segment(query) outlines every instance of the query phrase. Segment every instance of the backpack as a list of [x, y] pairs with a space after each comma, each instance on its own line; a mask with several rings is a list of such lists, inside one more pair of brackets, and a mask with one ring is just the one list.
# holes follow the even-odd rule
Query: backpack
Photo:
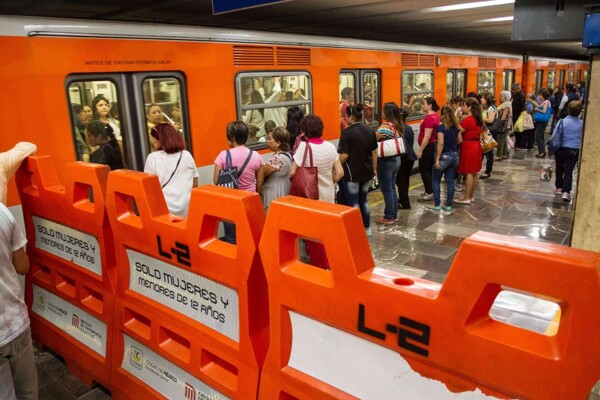
[[224, 168], [219, 172], [218, 180], [217, 185], [223, 187], [238, 189], [238, 177], [242, 174], [244, 170], [251, 158], [253, 150], [249, 149], [249, 153], [244, 163], [241, 167], [239, 172], [237, 166], [232, 166], [232, 159], [231, 154], [229, 150], [226, 151], [226, 160]]

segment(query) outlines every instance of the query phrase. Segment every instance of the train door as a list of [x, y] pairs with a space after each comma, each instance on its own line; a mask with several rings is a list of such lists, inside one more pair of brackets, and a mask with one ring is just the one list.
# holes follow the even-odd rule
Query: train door
[[153, 150], [149, 134], [151, 128], [158, 123], [165, 122], [173, 124], [182, 134], [187, 148], [191, 151], [191, 140], [187, 115], [184, 78], [180, 72], [140, 72], [136, 73], [69, 75], [66, 80], [67, 98], [72, 120], [73, 132], [73, 141], [76, 151], [77, 159], [83, 161], [95, 161], [93, 155], [96, 148], [89, 143], [87, 133], [103, 127], [106, 131], [110, 130], [117, 142], [126, 168], [137, 170], [143, 170], [146, 156]]
[[478, 73], [478, 93], [490, 93], [495, 96], [495, 92], [496, 72], [495, 70], [480, 70]]
[[452, 99], [458, 96], [462, 96], [464, 99], [466, 92], [466, 82], [467, 70], [460, 70], [448, 69], [446, 76], [446, 104], [449, 105]]
[[503, 82], [502, 84], [503, 90], [511, 92], [512, 86], [515, 82], [515, 70], [504, 70], [503, 73]]
[[563, 69], [564, 70], [560, 70], [559, 77], [559, 85], [563, 90], [565, 86], [565, 70]]
[[345, 126], [344, 118], [347, 105], [361, 103], [365, 106], [363, 112], [363, 122], [372, 127], [376, 127], [380, 125], [381, 121], [381, 74], [379, 70], [368, 70], [357, 69], [353, 70], [342, 70], [339, 75], [340, 110], [341, 124], [342, 130]]

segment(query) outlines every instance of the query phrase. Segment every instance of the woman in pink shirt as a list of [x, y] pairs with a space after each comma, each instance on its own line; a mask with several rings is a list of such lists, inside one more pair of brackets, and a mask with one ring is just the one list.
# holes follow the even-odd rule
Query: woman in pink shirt
[[418, 138], [419, 148], [417, 152], [417, 157], [419, 164], [419, 170], [424, 186], [425, 191], [418, 200], [421, 201], [429, 201], [433, 199], [432, 180], [432, 176], [435, 154], [436, 132], [440, 122], [440, 118], [438, 113], [439, 107], [436, 101], [433, 97], [426, 97], [421, 109], [427, 114], [425, 118], [421, 123]]

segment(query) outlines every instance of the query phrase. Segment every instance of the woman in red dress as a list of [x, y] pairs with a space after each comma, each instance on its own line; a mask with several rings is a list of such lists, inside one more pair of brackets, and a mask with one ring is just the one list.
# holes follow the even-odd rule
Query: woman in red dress
[[474, 194], [477, 186], [478, 178], [478, 174], [482, 166], [482, 151], [480, 141], [481, 132], [484, 124], [480, 105], [476, 98], [468, 97], [462, 106], [463, 113], [468, 116], [461, 122], [461, 127], [465, 130], [462, 134], [462, 143], [458, 168], [458, 172], [464, 174], [466, 183], [464, 197], [458, 199], [453, 202], [459, 204], [470, 204], [474, 202]]

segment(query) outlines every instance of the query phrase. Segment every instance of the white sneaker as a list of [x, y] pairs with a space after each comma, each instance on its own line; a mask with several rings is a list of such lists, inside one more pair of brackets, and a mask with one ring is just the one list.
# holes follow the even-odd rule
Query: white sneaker
[[570, 194], [567, 192], [563, 192], [562, 194], [562, 198], [563, 202], [569, 202], [570, 200]]
[[366, 229], [365, 227], [366, 236], [370, 236], [372, 235], [372, 231], [371, 227], [367, 227]]
[[429, 201], [433, 200], [433, 194], [431, 194], [423, 193], [418, 199], [418, 201]]
[[560, 195], [562, 194], [562, 190], [561, 188], [557, 188], [554, 190], [554, 194], [556, 195]]

